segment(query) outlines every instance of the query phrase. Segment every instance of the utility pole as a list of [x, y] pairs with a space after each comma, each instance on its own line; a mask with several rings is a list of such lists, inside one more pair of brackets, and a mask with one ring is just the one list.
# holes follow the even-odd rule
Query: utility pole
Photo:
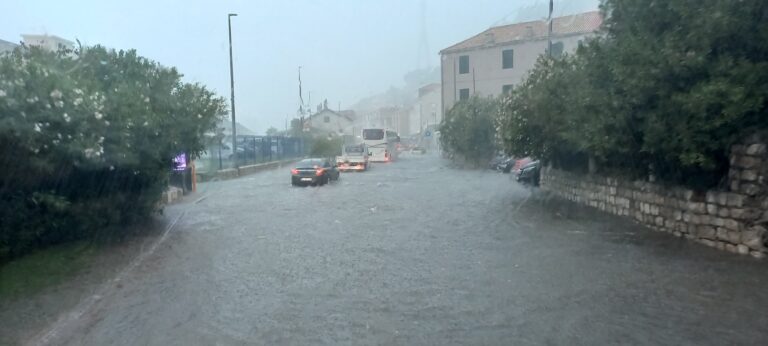
[[552, 55], [552, 41], [551, 39], [553, 28], [552, 13], [553, 15], [553, 0], [550, 0], [549, 3], [548, 25], [548, 55], [551, 59]]
[[305, 114], [304, 108], [305, 104], [303, 98], [302, 84], [301, 75], [301, 70], [302, 66], [298, 66], [298, 86], [300, 106], [299, 109], [299, 117], [300, 121], [299, 132], [303, 132], [304, 130]]
[[236, 118], [235, 105], [234, 78], [233, 71], [232, 37], [231, 24], [231, 19], [233, 16], [237, 16], [237, 14], [231, 13], [228, 16], [229, 47], [229, 54], [231, 89], [231, 102], [232, 124], [232, 149], [234, 160], [233, 166], [238, 169], [237, 158]]
[[456, 62], [455, 55], [452, 60], [453, 62], [453, 104], [459, 103], [458, 102], [457, 88], [456, 81], [457, 77]]
[[423, 136], [423, 119], [422, 115], [423, 109], [423, 105], [420, 101], [419, 106], [419, 110], [420, 132], [419, 130], [420, 136]]
[[433, 102], [431, 105], [433, 119], [433, 123], [435, 126], [438, 125], [437, 118], [436, 106]]

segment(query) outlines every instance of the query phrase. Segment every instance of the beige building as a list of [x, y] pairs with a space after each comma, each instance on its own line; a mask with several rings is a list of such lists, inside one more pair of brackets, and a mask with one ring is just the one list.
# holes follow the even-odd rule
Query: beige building
[[13, 51], [18, 45], [14, 43], [10, 42], [0, 39], [0, 53]]
[[409, 115], [409, 109], [398, 106], [385, 106], [374, 110], [361, 112], [361, 116], [357, 124], [361, 128], [384, 128], [388, 130], [395, 131], [401, 134], [406, 134], [410, 132]]
[[74, 49], [75, 46], [73, 42], [54, 35], [49, 35], [45, 34], [41, 35], [29, 34], [22, 34], [23, 41], [25, 45], [32, 46], [37, 46], [47, 50], [56, 51], [60, 49]]
[[434, 127], [435, 125], [439, 125], [442, 120], [441, 93], [441, 85], [438, 83], [432, 83], [419, 88], [418, 102], [416, 103], [418, 118], [416, 119], [412, 119], [412, 124], [415, 120], [416, 126], [412, 126], [412, 132], [424, 131], [424, 129]]
[[353, 125], [355, 121], [355, 113], [349, 110], [337, 111], [331, 110], [328, 106], [327, 100], [324, 103], [318, 106], [317, 112], [310, 116], [305, 123], [306, 126], [332, 136], [351, 135], [355, 135], [357, 131]]
[[[534, 21], [494, 27], [441, 51], [441, 75], [443, 112], [447, 111], [459, 100], [468, 99], [471, 95], [495, 97], [509, 90], [524, 80], [540, 55], [546, 53], [548, 44], [548, 29], [546, 21]], [[595, 34], [603, 21], [599, 11], [553, 18], [552, 53], [556, 55], [574, 51], [582, 40]]]

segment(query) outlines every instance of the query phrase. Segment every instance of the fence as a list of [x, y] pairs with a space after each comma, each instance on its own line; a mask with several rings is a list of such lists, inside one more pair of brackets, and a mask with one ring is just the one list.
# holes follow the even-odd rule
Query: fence
[[226, 141], [209, 146], [204, 154], [195, 161], [196, 171], [200, 174], [212, 173], [219, 170], [300, 157], [307, 155], [307, 144], [304, 139], [296, 137], [274, 136], [237, 136], [237, 147], [235, 151], [231, 151], [231, 144]]

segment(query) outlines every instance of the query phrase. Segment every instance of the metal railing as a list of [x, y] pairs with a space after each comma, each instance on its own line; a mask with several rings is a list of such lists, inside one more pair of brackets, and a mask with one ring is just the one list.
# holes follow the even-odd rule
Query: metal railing
[[195, 161], [196, 171], [200, 174], [212, 173], [216, 171], [250, 165], [301, 157], [305, 156], [308, 151], [307, 144], [303, 138], [279, 136], [237, 136], [237, 147], [235, 151], [231, 150], [230, 144], [224, 142], [209, 146], [203, 155]]

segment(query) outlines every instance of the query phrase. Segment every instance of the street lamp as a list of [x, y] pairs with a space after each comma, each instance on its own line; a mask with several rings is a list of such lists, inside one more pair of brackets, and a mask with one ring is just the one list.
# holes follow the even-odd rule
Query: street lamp
[[551, 38], [553, 29], [553, 22], [552, 18], [553, 10], [553, 0], [549, 0], [549, 4], [548, 25], [548, 33], [547, 37], [548, 43], [548, 55], [551, 59], [552, 55], [552, 42]]
[[237, 169], [237, 150], [236, 127], [235, 97], [234, 88], [233, 63], [232, 46], [231, 18], [238, 15], [234, 13], [230, 13], [228, 16], [229, 47], [230, 78], [231, 84], [231, 102], [232, 124], [232, 149], [234, 160], [233, 166]]
[[436, 105], [437, 104], [432, 103], [431, 106], [433, 119], [433, 123], [436, 125], [438, 124], [437, 118]]

